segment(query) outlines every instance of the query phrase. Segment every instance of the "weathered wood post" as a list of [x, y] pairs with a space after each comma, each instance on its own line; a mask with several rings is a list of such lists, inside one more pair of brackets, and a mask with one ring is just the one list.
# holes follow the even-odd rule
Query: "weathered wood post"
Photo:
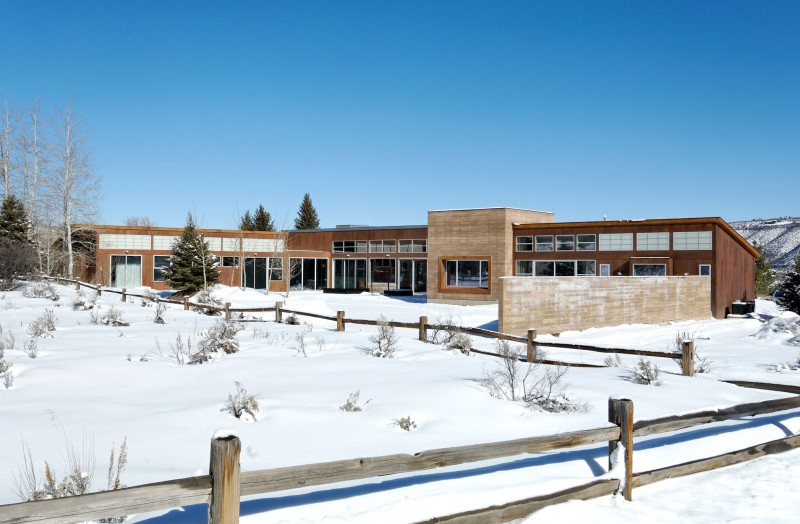
[[102, 292], [101, 286], [99, 283], [96, 288], [97, 296], [100, 297]]
[[632, 472], [633, 450], [633, 402], [628, 399], [621, 399], [609, 398], [608, 403], [608, 421], [620, 427], [620, 441], [609, 441], [609, 471], [613, 466], [612, 455], [619, 445], [623, 446], [624, 450], [624, 475], [621, 479], [620, 489], [625, 499], [631, 502], [632, 498]]
[[420, 316], [419, 325], [419, 340], [424, 342], [428, 342], [427, 330], [428, 316]]
[[61, 284], [61, 279], [60, 275], [56, 275], [56, 284], [59, 285]]
[[230, 320], [230, 308], [231, 304], [230, 302], [226, 302], [225, 305], [225, 320]]
[[183, 307], [185, 311], [188, 311], [189, 309], [189, 305], [188, 298], [189, 297], [185, 296], [183, 298]]
[[81, 281], [77, 280], [75, 282], [75, 289], [76, 291], [80, 291], [80, 282]]
[[530, 328], [527, 333], [527, 362], [530, 363], [535, 361], [536, 357], [536, 351], [534, 341], [536, 337], [536, 328]]
[[231, 435], [212, 439], [211, 446], [210, 471], [212, 486], [209, 501], [209, 511], [208, 520], [209, 524], [237, 524], [239, 520], [240, 492], [240, 464], [239, 460], [241, 447], [241, 443], [238, 437]]
[[337, 325], [336, 331], [340, 332], [345, 331], [345, 327], [344, 320], [345, 312], [343, 311], [337, 311], [336, 319]]
[[694, 342], [691, 340], [683, 340], [681, 344], [682, 348], [682, 374], [685, 376], [694, 376], [694, 361], [695, 357], [694, 352]]
[[121, 302], [126, 302], [126, 288], [123, 288], [121, 294]]
[[275, 305], [275, 322], [278, 323], [282, 323], [282, 303], [280, 302], [276, 302]]

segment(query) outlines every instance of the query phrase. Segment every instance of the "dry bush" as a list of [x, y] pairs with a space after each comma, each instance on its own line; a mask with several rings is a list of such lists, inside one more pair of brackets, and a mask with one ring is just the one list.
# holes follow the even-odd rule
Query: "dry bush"
[[[694, 374], [710, 373], [712, 368], [712, 362], [705, 358], [700, 357], [697, 350], [698, 346], [695, 342], [695, 338], [694, 334], [687, 331], [681, 331], [683, 332], [678, 332], [672, 344], [672, 350], [676, 352], [681, 353], [683, 349], [683, 342], [688, 341], [694, 343], [694, 355], [695, 359], [694, 364]], [[683, 368], [682, 359], [677, 357], [674, 361], [682, 371]]]
[[85, 494], [90, 488], [95, 469], [94, 448], [92, 440], [83, 439], [83, 445], [80, 449], [76, 448], [70, 440], [66, 438], [63, 469], [67, 472], [59, 482], [56, 470], [45, 460], [43, 474], [37, 478], [36, 470], [30, 449], [23, 444], [23, 457], [24, 465], [18, 469], [18, 473], [14, 477], [12, 489], [22, 501], [33, 501], [79, 495]]
[[209, 353], [223, 352], [227, 354], [235, 353], [239, 351], [239, 343], [237, 337], [237, 333], [243, 329], [242, 325], [238, 322], [231, 320], [217, 320], [214, 326], [204, 333], [198, 345], [199, 351]]
[[171, 353], [170, 354], [171, 358], [179, 365], [184, 365], [188, 359], [192, 360], [192, 341], [191, 336], [187, 337], [186, 347], [179, 332], [176, 336], [176, 340], [174, 345], [170, 344]]
[[220, 308], [224, 308], [224, 303], [220, 300], [212, 296], [208, 290], [201, 290], [194, 298], [194, 302], [200, 305], [190, 307], [192, 311], [211, 316], [216, 316], [221, 315], [220, 311], [213, 309], [204, 308], [202, 305], [206, 305]]
[[56, 330], [56, 326], [57, 320], [52, 309], [46, 309], [43, 315], [30, 322], [28, 326], [28, 333], [31, 338], [53, 338], [52, 332]]
[[307, 354], [305, 342], [305, 332], [300, 332], [295, 334], [296, 348], [297, 352], [302, 356], [305, 357], [309, 356]]
[[109, 310], [99, 319], [99, 323], [105, 325], [115, 327], [128, 326], [131, 324], [124, 320], [120, 311], [115, 308], [112, 305]]
[[229, 394], [224, 409], [233, 415], [237, 418], [241, 418], [243, 414], [248, 414], [254, 420], [256, 420], [256, 415], [259, 411], [259, 405], [257, 400], [254, 395], [249, 394], [244, 386], [239, 381], [234, 381], [236, 388], [236, 394]]
[[447, 349], [454, 352], [459, 352], [465, 355], [469, 355], [472, 349], [472, 339], [469, 335], [458, 329], [457, 331], [453, 332], [444, 346]]
[[612, 355], [608, 356], [604, 358], [603, 362], [606, 367], [622, 367], [622, 361], [620, 356], [617, 352]]
[[22, 350], [29, 358], [33, 359], [37, 358], [38, 354], [38, 344], [36, 338], [29, 338], [24, 342]]
[[388, 319], [382, 315], [378, 319], [378, 332], [370, 336], [369, 340], [373, 345], [369, 352], [372, 356], [384, 358], [393, 358], [399, 349], [398, 346], [399, 337], [396, 332], [394, 327], [388, 324]]
[[41, 280], [27, 286], [23, 291], [23, 296], [30, 298], [46, 298], [53, 301], [58, 301], [60, 297], [54, 286], [49, 281]]
[[643, 357], [640, 358], [634, 367], [628, 370], [630, 380], [637, 384], [648, 385], [652, 385], [656, 386], [661, 385], [660, 376], [660, 368], [650, 360]]
[[7, 390], [11, 388], [14, 382], [14, 377], [13, 373], [11, 369], [8, 369], [0, 374], [0, 379], [2, 377], [3, 385]]
[[410, 416], [408, 416], [401, 418], [394, 421], [395, 425], [399, 427], [405, 431], [410, 431], [417, 428], [417, 424], [412, 420]]
[[97, 307], [96, 303], [98, 298], [96, 291], [91, 293], [88, 297], [81, 291], [78, 291], [77, 295], [73, 301], [72, 306], [73, 310], [79, 311], [80, 310], [91, 310]]
[[284, 323], [290, 325], [300, 325], [301, 323], [297, 315], [293, 313], [291, 313], [285, 318]]
[[163, 316], [167, 309], [165, 304], [158, 302], [156, 304], [155, 313], [154, 317], [153, 322], [157, 324], [166, 324], [166, 322], [163, 317]]
[[347, 412], [358, 412], [362, 411], [365, 406], [371, 401], [371, 399], [366, 401], [362, 404], [359, 403], [360, 397], [360, 390], [350, 393], [345, 403], [338, 408], [341, 410]]

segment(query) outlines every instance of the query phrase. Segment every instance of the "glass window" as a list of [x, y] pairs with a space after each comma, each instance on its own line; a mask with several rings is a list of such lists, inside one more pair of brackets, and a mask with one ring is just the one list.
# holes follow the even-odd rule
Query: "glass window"
[[575, 261], [555, 261], [555, 276], [575, 276]]
[[633, 276], [667, 276], [667, 268], [666, 264], [633, 264]]
[[698, 231], [696, 232], [673, 232], [673, 250], [712, 250], [712, 231]]
[[270, 257], [269, 260], [269, 266], [270, 280], [275, 281], [279, 281], [283, 280], [283, 259], [278, 257]]
[[702, 276], [711, 276], [711, 265], [709, 264], [700, 264], [699, 267], [699, 274]]
[[556, 251], [574, 251], [574, 235], [556, 235]]
[[516, 236], [516, 251], [520, 252], [533, 251], [533, 236]]
[[551, 252], [554, 250], [553, 237], [552, 235], [538, 235], [535, 237], [536, 241], [536, 252]]
[[576, 262], [576, 274], [579, 276], [596, 276], [596, 263], [594, 260], [588, 261], [582, 261], [580, 260]]
[[554, 262], [550, 261], [535, 261], [535, 276], [554, 276]]
[[392, 253], [396, 252], [396, 242], [393, 240], [369, 240], [369, 253]]
[[390, 258], [383, 259], [376, 258], [370, 260], [371, 282], [374, 283], [395, 283], [395, 277], [396, 259]]
[[367, 241], [333, 241], [333, 253], [367, 253]]
[[633, 251], [633, 233], [620, 233], [618, 234], [599, 234], [599, 251]]
[[171, 266], [170, 260], [170, 256], [158, 255], [154, 256], [153, 269], [153, 282], [164, 282], [165, 280], [164, 270]]
[[606, 277], [610, 276], [610, 264], [600, 264], [600, 276], [602, 277]]
[[419, 253], [427, 253], [427, 239], [413, 239], [409, 240], [407, 239], [405, 240], [399, 240], [399, 247], [398, 251], [406, 253], [408, 252]]
[[637, 237], [636, 242], [638, 251], [652, 251], [654, 250], [669, 251], [669, 232], [657, 232], [655, 233], [637, 233]]
[[487, 260], [450, 260], [445, 262], [446, 276], [446, 285], [458, 287], [467, 287], [489, 289], [489, 264]]
[[577, 251], [596, 251], [596, 235], [592, 234], [578, 234], [577, 237]]
[[237, 256], [226, 256], [222, 257], [222, 265], [224, 266], [237, 267], [239, 266], [239, 257]]
[[516, 263], [516, 276], [533, 276], [533, 261], [529, 260], [518, 260]]

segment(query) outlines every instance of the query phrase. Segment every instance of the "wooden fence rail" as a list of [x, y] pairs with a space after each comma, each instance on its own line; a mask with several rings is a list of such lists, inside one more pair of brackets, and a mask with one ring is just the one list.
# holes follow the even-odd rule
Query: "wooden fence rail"
[[[800, 447], [800, 434], [716, 456], [649, 471], [633, 474], [634, 437], [654, 434], [731, 419], [800, 408], [800, 397], [796, 397], [739, 405], [722, 409], [634, 422], [632, 400], [609, 398], [609, 426], [546, 436], [533, 437], [490, 443], [429, 450], [414, 454], [400, 454], [353, 459], [240, 473], [239, 456], [241, 445], [238, 438], [228, 435], [212, 439], [210, 474], [81, 496], [0, 506], [0, 523], [65, 523], [165, 509], [200, 503], [209, 503], [209, 524], [238, 522], [240, 496], [261, 494], [332, 483], [406, 473], [545, 451], [564, 449], [608, 441], [610, 468], [613, 453], [621, 443], [625, 451], [624, 458], [616, 463], [624, 469], [620, 478], [601, 479], [555, 493], [432, 519], [427, 523], [444, 522], [456, 524], [472, 524], [521, 518], [547, 505], [570, 500], [581, 500], [618, 492], [630, 501], [633, 488], [668, 478], [704, 471]], [[774, 390], [781, 386], [770, 384]]]

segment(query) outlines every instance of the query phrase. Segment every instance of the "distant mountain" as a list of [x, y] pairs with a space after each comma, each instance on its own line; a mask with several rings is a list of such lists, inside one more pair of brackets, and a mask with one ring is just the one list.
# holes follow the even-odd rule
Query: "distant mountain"
[[748, 221], [730, 222], [731, 226], [748, 241], [752, 244], [758, 244], [764, 246], [764, 250], [771, 260], [775, 269], [788, 269], [800, 252], [800, 217], [782, 217], [773, 219], [757, 219]]

